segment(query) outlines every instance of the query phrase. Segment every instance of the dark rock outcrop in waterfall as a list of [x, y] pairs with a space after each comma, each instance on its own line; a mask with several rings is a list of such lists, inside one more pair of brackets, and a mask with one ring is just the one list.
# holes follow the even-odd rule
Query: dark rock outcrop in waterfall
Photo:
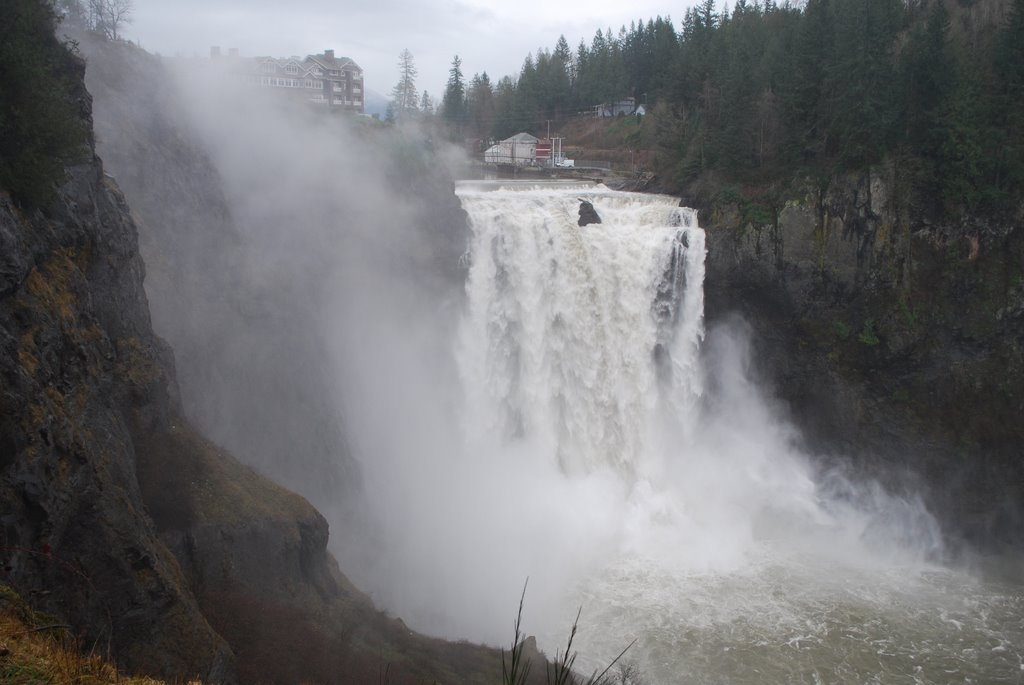
[[597, 212], [592, 203], [586, 200], [580, 200], [578, 226], [583, 227], [592, 224], [598, 224], [602, 223], [601, 217]]

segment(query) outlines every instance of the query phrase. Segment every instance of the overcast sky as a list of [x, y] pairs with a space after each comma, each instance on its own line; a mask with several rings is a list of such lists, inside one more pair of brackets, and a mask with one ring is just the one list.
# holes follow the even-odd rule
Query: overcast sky
[[303, 56], [332, 47], [337, 55], [351, 57], [363, 68], [367, 88], [388, 96], [398, 79], [397, 58], [403, 47], [412, 52], [419, 73], [417, 84], [419, 91], [428, 90], [436, 102], [440, 100], [453, 56], [459, 54], [467, 81], [476, 72], [487, 71], [493, 81], [507, 74], [517, 74], [526, 55], [539, 47], [552, 48], [562, 33], [574, 50], [582, 37], [589, 43], [597, 28], [616, 30], [634, 20], [670, 15], [678, 28], [686, 8], [694, 4], [694, 0], [671, 2], [651, 0], [509, 0], [500, 3], [483, 0], [364, 0], [344, 2], [317, 0], [134, 0], [133, 20], [122, 35], [138, 42], [149, 51], [169, 55], [209, 54], [209, 46], [237, 47], [242, 55]]

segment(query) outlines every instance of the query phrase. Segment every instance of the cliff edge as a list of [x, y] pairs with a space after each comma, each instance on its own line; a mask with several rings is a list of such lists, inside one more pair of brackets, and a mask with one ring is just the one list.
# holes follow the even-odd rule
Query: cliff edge
[[[170, 347], [153, 332], [137, 225], [118, 186], [96, 155], [92, 129], [92, 101], [83, 84], [84, 62], [53, 38], [53, 11], [35, 0], [16, 0], [0, 8], [0, 50], [22, 50], [33, 69], [21, 74], [4, 72], [0, 94], [0, 179], [0, 424], [0, 580], [35, 610], [48, 613], [67, 626], [85, 647], [109, 656], [126, 673], [141, 673], [180, 682], [197, 678], [209, 683], [260, 682], [370, 682], [387, 672], [390, 682], [494, 682], [501, 659], [493, 649], [426, 638], [380, 612], [348, 582], [327, 550], [328, 528], [325, 519], [304, 498], [278, 486], [199, 434], [183, 415]], [[70, 125], [83, 134], [63, 136], [64, 148], [57, 156], [46, 138], [19, 138], [16, 109], [42, 85], [49, 89], [48, 101], [69, 114], [30, 131], [48, 135]], [[45, 159], [28, 184], [12, 159]]]
[[[0, 189], [0, 377], [3, 381], [0, 397], [0, 555], [3, 580], [36, 606], [63, 618], [88, 640], [134, 670], [171, 677], [201, 677], [215, 683], [235, 680], [231, 650], [206, 622], [185, 583], [178, 564], [156, 535], [137, 481], [139, 438], [164, 431], [175, 409], [169, 391], [173, 381], [169, 351], [152, 333], [134, 224], [117, 186], [105, 176], [90, 135], [69, 157], [55, 184], [41, 182], [38, 195]], [[20, 46], [42, 66], [44, 79], [31, 83], [5, 81], [4, 114], [15, 106], [19, 88], [65, 88], [54, 96], [75, 109], [87, 132], [91, 124], [91, 101], [82, 84], [84, 65], [53, 39], [51, 19], [36, 3], [18, 2], [5, 8], [5, 44]]]
[[742, 197], [721, 199], [706, 210], [701, 221], [708, 229], [707, 309], [712, 323], [738, 311], [751, 326], [758, 365], [805, 433], [810, 449], [825, 456], [823, 468], [837, 465], [879, 478], [896, 491], [920, 492], [953, 541], [988, 552], [1021, 550], [1024, 510], [1024, 426], [1019, 419], [1024, 412], [1024, 248], [1021, 216], [946, 216], [929, 219], [906, 188], [892, 163], [862, 173], [837, 176], [824, 187], [808, 184], [778, 206], [758, 209]]

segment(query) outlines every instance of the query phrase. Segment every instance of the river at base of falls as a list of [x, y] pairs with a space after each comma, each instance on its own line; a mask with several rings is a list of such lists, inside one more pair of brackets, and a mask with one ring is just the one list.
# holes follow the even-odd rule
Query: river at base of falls
[[[744, 567], [730, 572], [693, 572], [665, 567], [658, 559], [621, 557], [579, 580], [571, 599], [583, 607], [577, 646], [586, 673], [601, 668], [632, 640], [638, 640], [622, 659], [637, 664], [647, 683], [1023, 683], [1024, 601], [1020, 585], [985, 582], [946, 569], [903, 566], [862, 566], [823, 559], [818, 555], [782, 557], [767, 549], [760, 559], [753, 553]], [[553, 632], [538, 637], [548, 654], [566, 638]], [[563, 611], [572, 612], [572, 603], [566, 602]]]
[[[742, 327], [721, 326], [705, 333], [703, 317], [704, 236], [694, 214], [669, 197], [613, 192], [599, 185], [466, 183], [456, 189], [474, 231], [467, 261], [466, 310], [452, 346], [459, 374], [454, 400], [430, 405], [439, 417], [452, 405], [452, 428], [430, 429], [393, 451], [415, 455], [378, 466], [382, 539], [395, 541], [383, 554], [392, 570], [367, 574], [368, 588], [418, 630], [499, 643], [514, 618], [516, 591], [528, 575], [523, 628], [550, 657], [563, 648], [578, 607], [583, 607], [574, 647], [584, 670], [599, 669], [635, 639], [623, 660], [636, 665], [648, 683], [1024, 683], [1024, 591], [1021, 584], [986, 581], [943, 567], [939, 527], [916, 498], [891, 495], [878, 484], [849, 482], [800, 452], [797, 430], [780, 419], [772, 402], [750, 377], [749, 342]], [[580, 202], [591, 202], [603, 223], [578, 226]], [[432, 435], [462, 437], [431, 447]]]

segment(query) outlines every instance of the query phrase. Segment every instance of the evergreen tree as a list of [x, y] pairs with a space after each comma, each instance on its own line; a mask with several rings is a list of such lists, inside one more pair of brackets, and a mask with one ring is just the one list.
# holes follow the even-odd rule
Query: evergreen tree
[[415, 115], [418, 111], [418, 93], [415, 82], [417, 72], [412, 55], [408, 49], [403, 49], [399, 56], [399, 61], [398, 65], [400, 77], [398, 82], [392, 90], [392, 116], [399, 121], [407, 119]]
[[479, 139], [487, 139], [494, 123], [495, 111], [494, 94], [490, 80], [486, 72], [482, 74], [476, 74], [471, 81], [466, 100], [467, 118], [467, 135]]
[[590, 53], [585, 42], [582, 38], [577, 47], [574, 59], [574, 67], [573, 78], [571, 84], [571, 99], [572, 105], [576, 110], [592, 103], [588, 100], [586, 91], [587, 79], [590, 67]]
[[828, 139], [831, 104], [826, 92], [826, 72], [834, 59], [834, 24], [831, 0], [808, 0], [794, 40], [793, 70], [783, 79], [782, 90], [783, 105], [790, 124], [786, 137], [788, 141], [787, 152], [791, 163], [816, 166], [824, 160]]
[[573, 75], [573, 54], [564, 35], [560, 35], [553, 52], [553, 58], [559, 62], [564, 70], [567, 77], [571, 79]]
[[570, 77], [571, 65], [571, 53], [564, 37], [560, 37], [554, 52], [545, 54], [544, 64], [538, 64], [538, 70], [542, 85], [544, 111], [546, 118], [558, 120], [564, 118], [570, 110], [571, 81]]
[[679, 48], [677, 35], [670, 18], [663, 18], [659, 16], [655, 20], [649, 21], [643, 32], [643, 45], [639, 58], [638, 78], [634, 94], [640, 101], [653, 102], [666, 97], [671, 76], [671, 68]]
[[495, 89], [494, 98], [495, 119], [491, 131], [492, 138], [503, 139], [522, 130], [524, 126], [519, 108], [516, 84], [510, 76], [505, 76], [498, 83]]
[[996, 47], [997, 81], [996, 107], [998, 112], [996, 118], [997, 129], [1001, 132], [1001, 168], [994, 182], [1001, 191], [1013, 193], [1019, 197], [1024, 189], [1024, 0], [1012, 0], [1005, 23], [998, 34]]
[[950, 112], [950, 96], [956, 86], [954, 67], [948, 43], [949, 16], [944, 4], [940, 2], [934, 4], [925, 24], [915, 28], [901, 57], [900, 69], [904, 93], [902, 135], [906, 149], [913, 159], [914, 183], [927, 197], [936, 198], [941, 192], [940, 167], [938, 157], [948, 133], [944, 120]]
[[846, 0], [838, 4], [835, 22], [835, 53], [826, 71], [826, 86], [830, 100], [829, 135], [831, 147], [827, 152], [836, 156], [842, 167], [860, 166], [877, 161], [889, 140], [896, 117], [893, 82], [894, 66], [892, 56], [895, 40], [900, 28], [901, 0]]
[[434, 112], [434, 105], [428, 91], [424, 90], [420, 102], [420, 110], [423, 115], [427, 117], [433, 116]]
[[74, 83], [77, 66], [66, 48], [54, 38], [56, 18], [50, 4], [34, 0], [4, 0], [0, 5], [0, 188], [10, 192], [17, 203], [24, 206], [41, 207], [53, 199], [56, 186], [64, 180], [66, 164], [86, 158], [88, 135], [77, 100], [84, 95]]
[[442, 100], [441, 111], [442, 116], [448, 126], [450, 136], [454, 139], [461, 138], [465, 120], [466, 105], [465, 100], [465, 86], [463, 74], [461, 68], [462, 62], [457, 54], [453, 59], [445, 92]]
[[533, 128], [543, 116], [538, 114], [541, 104], [542, 93], [536, 66], [532, 54], [528, 54], [522, 66], [516, 86], [516, 118], [521, 124], [522, 128]]

